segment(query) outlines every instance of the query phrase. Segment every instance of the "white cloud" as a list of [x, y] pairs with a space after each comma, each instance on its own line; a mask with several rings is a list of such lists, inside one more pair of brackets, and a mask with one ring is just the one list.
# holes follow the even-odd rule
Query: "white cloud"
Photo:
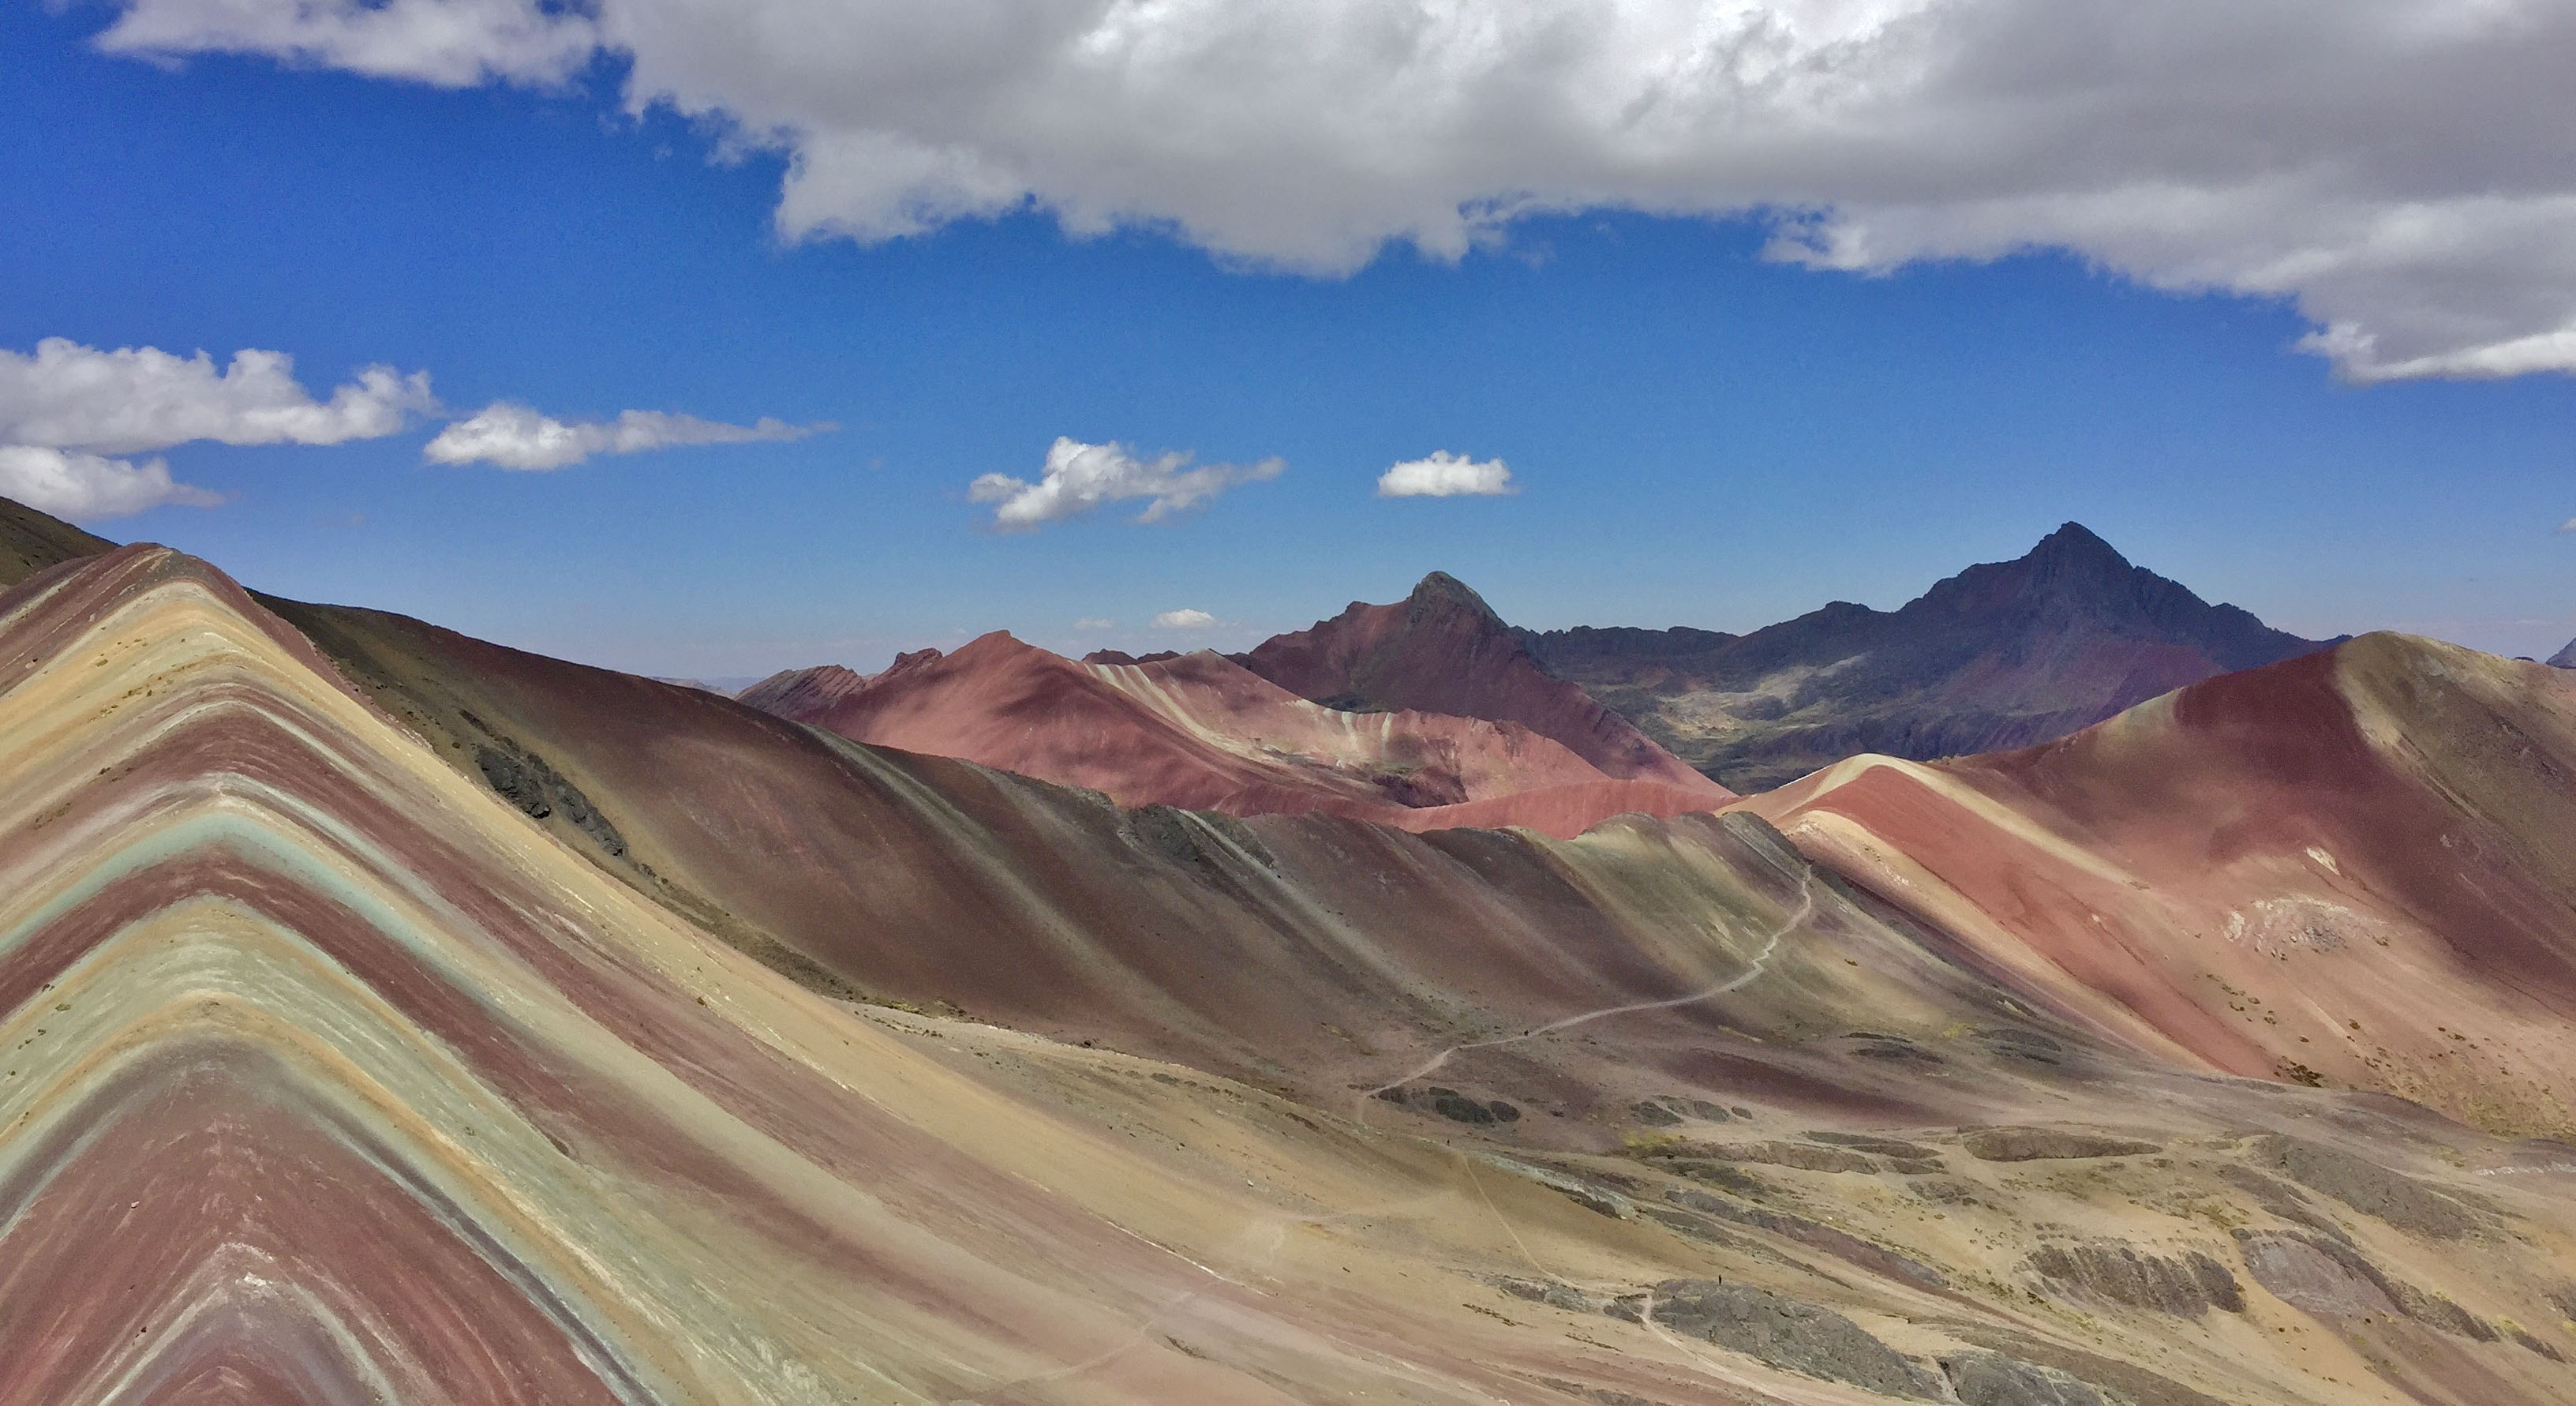
[[1154, 628], [1165, 630], [1191, 630], [1207, 628], [1217, 623], [1216, 617], [1205, 611], [1192, 608], [1182, 608], [1157, 614], [1152, 621]]
[[428, 461], [451, 465], [490, 463], [509, 470], [545, 471], [581, 463], [594, 454], [620, 455], [681, 446], [797, 440], [835, 427], [829, 424], [793, 425], [766, 416], [749, 426], [710, 421], [683, 414], [627, 410], [611, 421], [567, 423], [514, 403], [496, 402], [469, 418], [447, 425], [423, 450]]
[[1114, 443], [1093, 445], [1060, 436], [1048, 451], [1040, 480], [1034, 483], [999, 473], [981, 474], [968, 488], [969, 501], [995, 504], [995, 525], [1005, 530], [1028, 530], [1088, 512], [1106, 502], [1140, 499], [1151, 500], [1137, 522], [1152, 523], [1208, 501], [1231, 486], [1277, 478], [1286, 465], [1276, 456], [1248, 466], [1216, 464], [1190, 468], [1191, 455], [1170, 451], [1150, 461], [1137, 459], [1125, 446]]
[[2351, 377], [2494, 376], [2576, 368], [2576, 168], [2564, 156], [2576, 109], [2576, 7], [2561, 0], [2369, 0], [2283, 5], [2224, 0], [2077, 6], [2057, 0], [1317, 0], [1038, 0], [1009, 6], [918, 0], [595, 0], [125, 0], [101, 46], [127, 53], [245, 52], [439, 84], [560, 80], [598, 51], [628, 58], [627, 102], [715, 118], [737, 143], [773, 145], [791, 157], [777, 217], [784, 234], [885, 239], [1034, 205], [1081, 234], [1127, 225], [1163, 228], [1236, 260], [1329, 273], [1357, 268], [1391, 240], [1452, 258], [1529, 213], [1617, 207], [1670, 214], [1751, 213], [1778, 223], [1778, 258], [1869, 273], [1915, 261], [2058, 248], [2158, 287], [2287, 298], [2319, 329], [2304, 345]]
[[1098, 617], [1080, 617], [1075, 620], [1074, 627], [1077, 631], [1094, 632], [1115, 629], [1116, 623], [1113, 619]]
[[303, 64], [458, 88], [493, 77], [539, 84], [559, 82], [585, 66], [597, 49], [600, 37], [589, 19], [569, 9], [515, 0], [395, 0], [373, 5], [354, 0], [295, 0], [290, 5], [253, 0], [205, 0], [201, 3], [132, 4], [97, 41], [108, 51], [158, 57], [200, 52], [269, 54]]
[[76, 448], [111, 454], [160, 449], [198, 439], [237, 445], [294, 444], [327, 445], [397, 433], [408, 415], [437, 409], [426, 372], [403, 376], [386, 366], [367, 366], [324, 401], [317, 401], [295, 380], [292, 357], [279, 351], [240, 349], [222, 369], [203, 350], [185, 358], [151, 347], [100, 350], [59, 337], [40, 340], [32, 356], [0, 348], [0, 443]]
[[222, 503], [221, 497], [205, 489], [173, 481], [163, 460], [154, 459], [142, 464], [45, 446], [0, 444], [0, 495], [47, 513], [82, 521], [126, 516], [164, 505], [211, 507]]
[[1444, 451], [1436, 451], [1424, 459], [1400, 462], [1390, 467], [1377, 481], [1377, 495], [1383, 497], [1487, 495], [1508, 495], [1516, 492], [1508, 466], [1499, 458], [1480, 462]]
[[2576, 534], [2576, 517], [2572, 517], [2559, 525], [2555, 531], [2559, 534]]

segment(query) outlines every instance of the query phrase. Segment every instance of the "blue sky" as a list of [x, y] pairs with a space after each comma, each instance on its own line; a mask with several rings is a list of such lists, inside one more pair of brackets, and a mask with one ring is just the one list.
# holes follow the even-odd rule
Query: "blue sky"
[[[92, 50], [112, 9], [0, 6], [1, 348], [24, 355], [51, 336], [89, 347], [284, 351], [317, 398], [372, 363], [429, 375], [443, 413], [410, 415], [402, 432], [329, 445], [188, 442], [148, 453], [223, 504], [161, 507], [92, 526], [205, 554], [256, 588], [399, 610], [507, 643], [649, 673], [742, 675], [824, 660], [877, 668], [895, 651], [1003, 627], [1054, 648], [1237, 646], [1448, 569], [1517, 623], [1757, 626], [1842, 598], [1889, 608], [1966, 563], [2015, 555], [2062, 520], [2082, 520], [2141, 563], [2312, 636], [2390, 626], [2541, 656], [2576, 634], [2574, 384], [2555, 369], [2501, 379], [2338, 380], [2328, 359], [2292, 349], [2320, 320], [2294, 297], [2158, 291], [2085, 249], [1839, 272], [1763, 257], [1777, 226], [1743, 217], [1558, 210], [1511, 220], [1456, 260], [1397, 241], [1352, 272], [1283, 272], [1262, 248], [1176, 220], [1071, 237], [1043, 210], [981, 211], [889, 242], [778, 233], [785, 154], [715, 120], [623, 105], [624, 61], [605, 54], [566, 84], [434, 86], [228, 53], [157, 63]], [[1057, 437], [1286, 469], [1148, 526], [1136, 501], [1005, 533], [967, 486], [991, 472], [1033, 480]], [[605, 455], [543, 473], [424, 462], [443, 424], [500, 400], [578, 421], [634, 410], [839, 427], [807, 438]], [[1507, 462], [1516, 494], [1381, 499], [1379, 474], [1437, 450]], [[1186, 607], [1218, 624], [1157, 631], [1152, 616]]]

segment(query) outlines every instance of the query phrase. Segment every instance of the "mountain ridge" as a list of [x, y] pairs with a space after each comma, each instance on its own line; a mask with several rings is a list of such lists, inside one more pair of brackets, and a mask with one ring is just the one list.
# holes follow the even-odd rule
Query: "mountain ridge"
[[1533, 657], [1560, 677], [1579, 684], [1705, 772], [1747, 794], [1777, 785], [1845, 756], [1873, 752], [1921, 760], [2024, 746], [2071, 732], [2175, 687], [2329, 646], [2272, 629], [2238, 606], [2207, 603], [2185, 586], [2131, 563], [2094, 532], [2069, 521], [2016, 560], [1968, 566], [1893, 612], [1842, 601], [1742, 636], [1699, 630], [1583, 629], [1516, 633]]
[[1554, 740], [1516, 724], [1414, 711], [1355, 713], [1312, 704], [1214, 652], [1137, 657], [1105, 652], [1074, 662], [997, 630], [952, 651], [916, 650], [873, 677], [830, 668], [781, 674], [741, 695], [748, 705], [861, 742], [958, 757], [1053, 782], [1097, 789], [1123, 805], [1163, 804], [1239, 815], [1320, 811], [1414, 828], [1451, 823], [1532, 824], [1569, 836], [1623, 808], [1666, 814], [1732, 799], [1714, 786], [1673, 787], [1653, 778], [1612, 778]]
[[[2576, 789], [2576, 683], [2561, 672], [2404, 634], [2380, 631], [2303, 655], [2193, 683], [2064, 737], [2027, 748], [1932, 763], [1857, 756], [1740, 804], [1781, 826], [1805, 852], [1967, 941], [2041, 952], [2013, 983], [2022, 996], [2105, 1033], [2149, 1028], [2232, 1072], [2276, 1078], [2310, 1073], [2423, 1101], [2482, 1126], [2523, 1135], [2576, 1136], [2576, 1112], [2561, 1095], [2576, 1067], [2549, 1032], [2576, 1015], [2576, 952], [2562, 915], [2576, 884]], [[2475, 1031], [2484, 1046], [2526, 1050], [2537, 1062], [2501, 1081], [2459, 1064], [2450, 1031]]]
[[1479, 594], [1444, 571], [1426, 574], [1402, 602], [1383, 606], [1354, 601], [1341, 614], [1299, 631], [1275, 636], [1247, 653], [1231, 656], [1234, 662], [1296, 695], [1337, 710], [1370, 712], [1410, 710], [1517, 724], [1560, 743], [1613, 779], [1651, 780], [1684, 788], [1700, 787], [1706, 780], [1578, 686], [1550, 675]]
[[114, 549], [116, 544], [31, 507], [0, 496], [0, 588], [11, 586], [44, 569], [78, 557], [103, 554]]
[[809, 1406], [818, 1401], [1542, 1403], [1923, 1400], [2157, 1403], [2402, 1401], [2527, 1406], [2565, 1400], [2571, 1369], [2550, 1325], [2575, 1250], [2558, 1175], [2563, 1136], [2576, 860], [2576, 687], [2560, 672], [2381, 635], [2167, 696], [2048, 747], [1942, 765], [1863, 757], [1721, 814], [1618, 818], [1580, 838], [1137, 807], [954, 759], [866, 746], [693, 689], [506, 649], [398, 615], [256, 598], [208, 563], [142, 544], [53, 564], [0, 598], [0, 1186], [1, 1401]]

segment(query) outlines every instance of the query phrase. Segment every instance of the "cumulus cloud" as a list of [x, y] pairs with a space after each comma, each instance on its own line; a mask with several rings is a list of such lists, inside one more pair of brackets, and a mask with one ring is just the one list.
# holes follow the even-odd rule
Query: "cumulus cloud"
[[549, 471], [580, 463], [593, 455], [620, 455], [681, 446], [797, 440], [835, 427], [829, 424], [792, 425], [768, 416], [746, 426], [705, 420], [683, 414], [629, 410], [608, 421], [567, 422], [544, 415], [524, 405], [498, 401], [473, 416], [447, 425], [424, 449], [427, 460], [452, 466], [486, 462], [508, 470]]
[[2559, 0], [2365, 0], [2297, 5], [2185, 0], [2149, 5], [2070, 5], [2051, 0], [1492, 0], [1475, 3], [1058, 0], [1016, 5], [666, 0], [124, 0], [100, 45], [124, 53], [244, 52], [438, 84], [558, 81], [601, 52], [629, 59], [627, 103], [703, 116], [790, 157], [777, 217], [784, 234], [883, 239], [1033, 206], [1084, 234], [1129, 224], [1170, 230], [1233, 259], [1326, 273], [1355, 269], [1392, 240], [1452, 258], [1530, 213], [1600, 208], [1766, 218], [1777, 226], [1774, 256], [1817, 267], [1875, 273], [1916, 261], [2058, 248], [2158, 287], [2286, 298], [2316, 326], [2303, 346], [2358, 380], [2576, 369], [2576, 169], [2563, 156], [2576, 113], [2576, 7]]
[[296, 444], [327, 445], [391, 435], [403, 428], [407, 415], [436, 410], [426, 372], [403, 376], [386, 366], [370, 366], [319, 402], [294, 377], [292, 357], [283, 352], [242, 349], [221, 369], [204, 350], [185, 358], [151, 347], [102, 350], [57, 337], [40, 340], [32, 356], [0, 348], [0, 442], [120, 454], [164, 448], [199, 439], [238, 445]]
[[1202, 629], [1217, 624], [1216, 617], [1202, 610], [1191, 608], [1182, 608], [1156, 614], [1152, 622], [1154, 628], [1165, 630], [1189, 630]]
[[2556, 533], [2563, 535], [2576, 534], [2576, 517], [2572, 517], [2558, 526]]
[[1276, 456], [1248, 466], [1213, 464], [1191, 468], [1191, 455], [1171, 451], [1151, 460], [1140, 460], [1125, 446], [1116, 443], [1090, 444], [1060, 436], [1048, 450], [1040, 479], [1034, 483], [997, 472], [981, 475], [968, 486], [969, 501], [995, 504], [995, 525], [1005, 530], [1024, 531], [1086, 513], [1109, 501], [1150, 500], [1136, 521], [1151, 524], [1208, 501], [1232, 486], [1277, 478], [1286, 465]]
[[1425, 459], [1399, 462], [1381, 474], [1377, 484], [1378, 497], [1505, 495], [1517, 492], [1508, 466], [1498, 458], [1481, 462], [1445, 451], [1435, 451]]
[[212, 507], [223, 501], [217, 493], [173, 480], [164, 461], [155, 459], [139, 465], [126, 460], [38, 445], [0, 445], [0, 495], [47, 513], [84, 521], [126, 516], [164, 505]]

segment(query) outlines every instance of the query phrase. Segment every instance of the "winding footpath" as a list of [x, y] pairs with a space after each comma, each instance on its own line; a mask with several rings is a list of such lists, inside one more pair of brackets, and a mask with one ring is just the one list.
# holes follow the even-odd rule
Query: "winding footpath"
[[1422, 1064], [1389, 1082], [1360, 1093], [1357, 1119], [1365, 1125], [1367, 1100], [1439, 1071], [1456, 1053], [1515, 1044], [1619, 1015], [1686, 1006], [1737, 990], [1762, 976], [1786, 935], [1812, 917], [1814, 909], [1813, 870], [1802, 873], [1798, 906], [1770, 934], [1746, 970], [1725, 981], [1681, 996], [1609, 1006], [1569, 1016], [1515, 1035], [1464, 1042], [1443, 1049]]

